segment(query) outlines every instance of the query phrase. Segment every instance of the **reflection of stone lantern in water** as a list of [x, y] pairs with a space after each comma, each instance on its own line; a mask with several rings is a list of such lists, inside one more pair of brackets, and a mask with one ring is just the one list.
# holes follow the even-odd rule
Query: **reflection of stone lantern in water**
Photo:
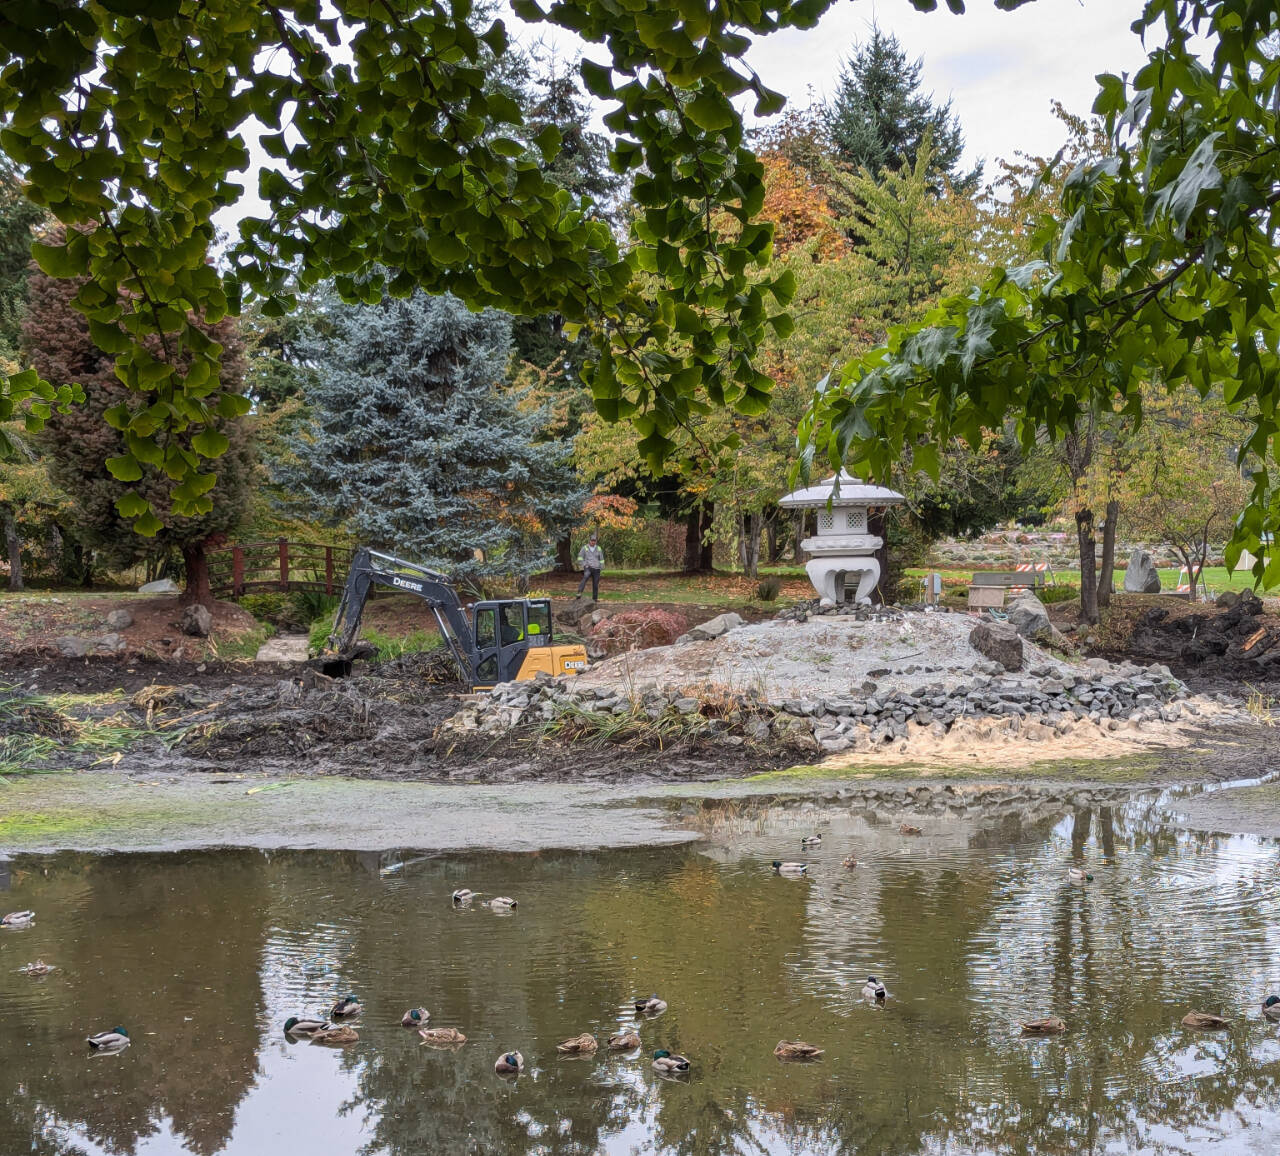
[[881, 577], [881, 567], [874, 554], [883, 544], [883, 539], [869, 532], [868, 521], [873, 512], [903, 502], [905, 496], [890, 489], [860, 482], [842, 471], [838, 494], [834, 475], [820, 482], [782, 497], [778, 505], [792, 509], [814, 508], [817, 512], [817, 535], [804, 540], [799, 546], [812, 556], [805, 568], [819, 596], [838, 603], [850, 600], [865, 606]]

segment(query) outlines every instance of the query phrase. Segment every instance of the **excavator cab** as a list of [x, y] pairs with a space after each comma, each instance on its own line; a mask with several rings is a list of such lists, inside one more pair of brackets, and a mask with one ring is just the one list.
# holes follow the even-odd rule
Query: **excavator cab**
[[475, 688], [482, 689], [504, 682], [530, 679], [539, 671], [554, 675], [578, 673], [587, 666], [585, 652], [581, 646], [555, 646], [550, 601], [545, 599], [486, 601], [475, 603], [471, 610], [476, 649]]

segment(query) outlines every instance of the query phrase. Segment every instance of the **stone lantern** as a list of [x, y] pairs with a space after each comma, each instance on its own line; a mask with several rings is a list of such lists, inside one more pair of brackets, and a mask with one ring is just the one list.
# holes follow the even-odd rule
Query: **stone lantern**
[[801, 548], [811, 555], [806, 571], [819, 596], [840, 603], [851, 600], [860, 605], [867, 605], [881, 575], [881, 567], [874, 554], [883, 544], [883, 538], [869, 534], [868, 519], [872, 510], [902, 503], [905, 496], [888, 488], [862, 483], [842, 470], [837, 493], [835, 475], [782, 497], [778, 504], [785, 509], [817, 509], [817, 535], [800, 542]]

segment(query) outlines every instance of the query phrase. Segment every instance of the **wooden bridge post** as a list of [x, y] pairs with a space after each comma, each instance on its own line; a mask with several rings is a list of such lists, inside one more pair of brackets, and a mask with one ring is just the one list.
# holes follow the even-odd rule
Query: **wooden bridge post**
[[282, 537], [278, 541], [279, 553], [280, 590], [287, 592], [289, 588], [289, 555], [287, 539]]
[[232, 547], [232, 595], [238, 597], [244, 593], [244, 552], [242, 546], [237, 545]]
[[333, 560], [333, 547], [330, 545], [325, 545], [325, 592], [327, 596], [332, 596], [334, 592], [333, 587], [334, 567]]

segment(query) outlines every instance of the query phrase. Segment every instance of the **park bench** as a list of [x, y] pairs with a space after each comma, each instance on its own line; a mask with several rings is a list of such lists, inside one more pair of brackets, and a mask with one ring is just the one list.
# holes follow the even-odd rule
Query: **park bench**
[[1003, 607], [1005, 600], [1006, 591], [1012, 589], [1044, 589], [1048, 585], [1046, 572], [1034, 570], [1026, 571], [980, 571], [974, 573], [968, 591], [968, 605], [970, 609], [986, 609]]

